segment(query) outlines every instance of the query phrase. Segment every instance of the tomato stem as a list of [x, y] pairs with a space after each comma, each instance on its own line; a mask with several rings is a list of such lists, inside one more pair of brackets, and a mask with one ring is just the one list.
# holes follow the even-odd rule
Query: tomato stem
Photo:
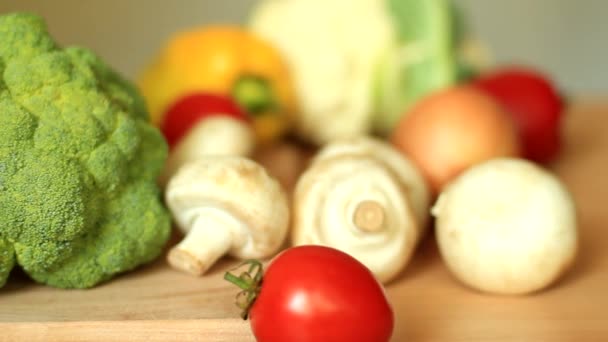
[[260, 290], [263, 272], [263, 265], [257, 260], [251, 259], [245, 261], [233, 269], [231, 270], [235, 270], [247, 265], [249, 266], [247, 270], [242, 272], [237, 276], [233, 274], [229, 271], [224, 274], [224, 279], [237, 286], [242, 290], [236, 296], [235, 304], [242, 309], [241, 317], [245, 320], [248, 318], [249, 309], [250, 309], [258, 295]]
[[224, 277], [224, 279], [234, 284], [243, 290], [247, 290], [250, 288], [250, 284], [246, 281], [241, 279], [241, 277], [238, 277], [232, 274], [227, 272]]

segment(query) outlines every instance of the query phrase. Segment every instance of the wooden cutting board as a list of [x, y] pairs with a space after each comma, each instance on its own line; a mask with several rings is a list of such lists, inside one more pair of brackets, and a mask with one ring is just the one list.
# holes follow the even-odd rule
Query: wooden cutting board
[[[565, 182], [574, 195], [579, 208], [581, 240], [579, 257], [575, 266], [565, 277], [551, 288], [531, 296], [496, 296], [478, 293], [461, 285], [448, 272], [441, 260], [432, 235], [428, 236], [419, 249], [413, 261], [398, 279], [387, 285], [387, 292], [396, 314], [396, 326], [393, 341], [608, 341], [608, 293], [608, 204], [603, 196], [608, 196], [608, 101], [582, 101], [573, 105], [566, 118], [565, 135], [566, 147], [558, 162], [551, 167]], [[233, 260], [225, 260], [213, 267], [206, 277], [196, 278], [171, 270], [162, 258], [154, 263], [91, 290], [60, 290], [34, 284], [22, 275], [16, 274], [6, 287], [0, 290], [0, 341], [254, 341], [248, 323], [239, 319], [239, 311], [233, 304], [236, 288], [222, 280], [223, 272], [237, 263]], [[288, 185], [295, 180], [289, 174], [282, 179]], [[297, 157], [293, 165], [305, 165]]]

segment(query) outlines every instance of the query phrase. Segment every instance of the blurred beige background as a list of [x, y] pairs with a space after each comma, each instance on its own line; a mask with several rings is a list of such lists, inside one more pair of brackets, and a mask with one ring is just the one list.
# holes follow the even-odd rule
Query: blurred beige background
[[[470, 27], [480, 39], [489, 46], [498, 63], [512, 63], [517, 62], [536, 67], [550, 75], [565, 90], [572, 93], [588, 95], [608, 95], [608, 25], [605, 20], [608, 9], [608, 1], [600, 0], [512, 0], [508, 1], [490, 0], [455, 0], [467, 13]], [[255, 0], [109, 0], [101, 1], [79, 0], [0, 0], [0, 13], [18, 10], [33, 11], [45, 17], [51, 31], [62, 44], [75, 44], [89, 46], [128, 77], [134, 78], [142, 67], [172, 32], [200, 24], [243, 22]]]

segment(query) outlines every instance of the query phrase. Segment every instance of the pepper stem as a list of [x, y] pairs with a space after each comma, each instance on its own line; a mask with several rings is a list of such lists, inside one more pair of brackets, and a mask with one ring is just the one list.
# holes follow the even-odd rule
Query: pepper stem
[[233, 98], [251, 115], [256, 116], [271, 111], [276, 111], [278, 106], [272, 88], [267, 80], [257, 76], [250, 75], [246, 75], [239, 78], [234, 84], [232, 91]]
[[235, 302], [238, 307], [243, 310], [241, 314], [242, 319], [246, 320], [250, 309], [258, 295], [260, 290], [263, 272], [263, 265], [257, 260], [251, 259], [245, 261], [232, 270], [236, 270], [246, 265], [250, 267], [245, 271], [241, 272], [239, 276], [234, 275], [229, 271], [224, 274], [224, 279], [237, 286], [242, 290], [236, 296]]

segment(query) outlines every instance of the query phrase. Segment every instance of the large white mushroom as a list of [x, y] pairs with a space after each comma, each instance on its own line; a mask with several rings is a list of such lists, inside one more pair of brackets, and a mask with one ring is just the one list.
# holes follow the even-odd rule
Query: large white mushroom
[[358, 136], [360, 137], [338, 140], [328, 145], [315, 156], [315, 161], [323, 160], [339, 156], [348, 155], [355, 156], [372, 157], [389, 169], [393, 175], [397, 177], [407, 193], [411, 201], [411, 204], [422, 232], [425, 233], [430, 218], [430, 214], [429, 210], [431, 198], [430, 189], [420, 170], [412, 161], [391, 145], [382, 140], [368, 136]]
[[577, 249], [577, 229], [575, 205], [571, 196], [557, 177], [533, 163], [520, 159], [501, 158], [488, 161], [471, 168], [460, 176], [441, 193], [432, 211], [436, 219], [436, 236], [443, 259], [456, 277], [469, 286], [482, 291], [503, 294], [523, 294], [539, 290], [548, 286], [567, 270], [574, 260]]
[[263, 167], [249, 159], [237, 156], [206, 156], [183, 165], [169, 182], [166, 191], [166, 202], [172, 213], [178, 227], [185, 235], [184, 239], [169, 251], [168, 260], [172, 267], [196, 275], [201, 275], [223, 255], [228, 254], [241, 259], [268, 257], [277, 252], [283, 244], [287, 234], [289, 219], [289, 210], [286, 195], [278, 182], [268, 174]]
[[[293, 220], [292, 241], [294, 245], [315, 244], [328, 246], [339, 249], [352, 255], [368, 267], [381, 282], [386, 283], [395, 277], [407, 264], [422, 234], [420, 224], [424, 220], [422, 212], [428, 210], [428, 194], [421, 176], [406, 159], [387, 144], [370, 138], [358, 138], [345, 141], [338, 141], [328, 145], [318, 153], [307, 170], [301, 176], [296, 186], [293, 202]], [[423, 204], [414, 202], [422, 199]]]

